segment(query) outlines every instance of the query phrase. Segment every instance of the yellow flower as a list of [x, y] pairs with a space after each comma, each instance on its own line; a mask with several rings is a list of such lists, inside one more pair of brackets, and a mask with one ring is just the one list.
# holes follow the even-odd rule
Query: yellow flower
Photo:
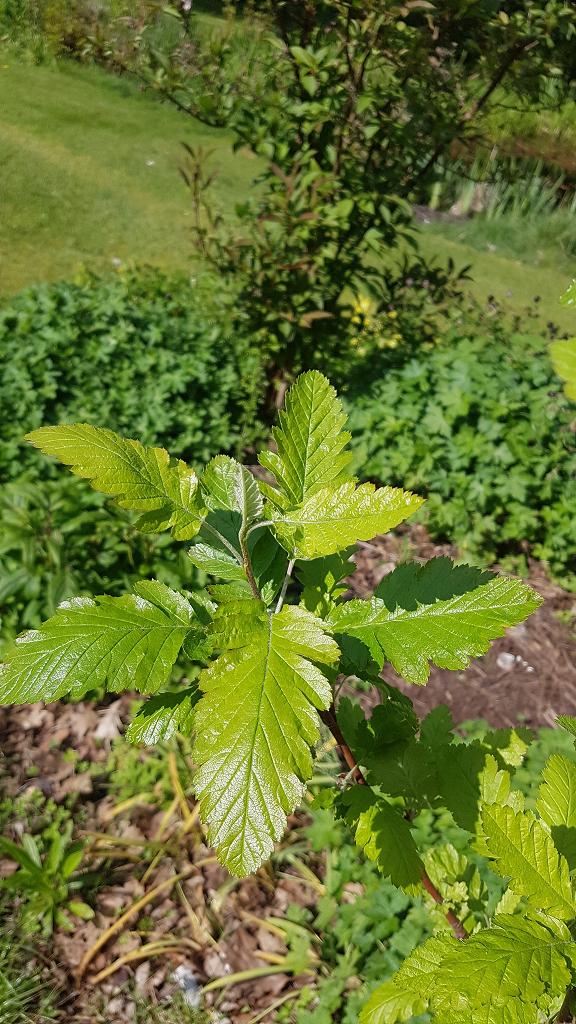
[[398, 315], [397, 311], [393, 310], [389, 311], [388, 312], [388, 317], [393, 320], [397, 319]]

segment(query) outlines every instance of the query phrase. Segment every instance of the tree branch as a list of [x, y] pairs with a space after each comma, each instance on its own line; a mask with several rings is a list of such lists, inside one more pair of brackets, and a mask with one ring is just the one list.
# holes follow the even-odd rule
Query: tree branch
[[[329, 710], [320, 712], [320, 717], [332, 734], [337, 743], [341, 755], [351, 772], [357, 784], [367, 785], [366, 779], [362, 771], [357, 764], [353, 754], [345, 739], [337, 721], [333, 704]], [[423, 870], [421, 880], [424, 887], [436, 903], [442, 906], [448, 922], [456, 938], [464, 941], [468, 936], [464, 927], [453, 911], [445, 907], [443, 897], [430, 878], [427, 872]], [[559, 1018], [559, 1020], [568, 1020], [571, 1018]]]

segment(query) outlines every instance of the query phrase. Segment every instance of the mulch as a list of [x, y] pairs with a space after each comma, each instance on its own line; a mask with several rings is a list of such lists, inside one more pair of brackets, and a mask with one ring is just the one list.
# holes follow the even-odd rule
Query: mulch
[[[319, 894], [286, 857], [262, 868], [254, 878], [233, 881], [213, 859], [190, 801], [191, 822], [178, 807], [166, 824], [164, 809], [153, 803], [134, 804], [119, 814], [105, 788], [105, 766], [111, 744], [129, 719], [131, 696], [125, 695], [96, 707], [87, 703], [35, 705], [0, 710], [1, 794], [13, 797], [34, 786], [58, 802], [72, 803], [80, 835], [99, 832], [122, 844], [121, 859], [114, 859], [120, 846], [92, 838], [91, 865], [105, 865], [106, 876], [95, 900], [96, 916], [69, 934], [57, 931], [47, 948], [39, 950], [47, 973], [59, 988], [63, 1024], [126, 1024], [136, 1018], [135, 997], [160, 1005], [169, 1003], [184, 986], [190, 988], [237, 971], [265, 966], [287, 951], [283, 941], [260, 922], [271, 916], [282, 918], [290, 903], [313, 908]], [[427, 687], [408, 686], [387, 669], [383, 676], [409, 694], [421, 716], [438, 703], [448, 704], [456, 722], [482, 717], [494, 726], [552, 726], [559, 713], [576, 714], [576, 644], [568, 622], [576, 610], [574, 597], [550, 581], [541, 565], [531, 565], [530, 582], [546, 600], [530, 619], [496, 642], [488, 655], [457, 674], [433, 668]], [[408, 556], [424, 560], [437, 555], [456, 555], [453, 547], [432, 543], [423, 526], [411, 526], [359, 547], [352, 587], [358, 595], [367, 596], [387, 572]], [[246, 1024], [282, 996], [310, 982], [310, 976], [279, 973], [215, 992], [211, 997], [220, 1024]], [[91, 962], [82, 981], [77, 969], [85, 953], [133, 902], [180, 870], [189, 871], [179, 890], [168, 887], [104, 945]], [[174, 939], [174, 948], [154, 958], [131, 960], [96, 985], [92, 979], [118, 959], [150, 942]], [[142, 881], [142, 845], [153, 841], [160, 831], [167, 842], [163, 859]], [[307, 816], [302, 811], [292, 816], [282, 849], [289, 850]], [[72, 748], [79, 759], [102, 767], [102, 772], [78, 773], [66, 751]], [[321, 855], [311, 864], [320, 877], [324, 873]], [[19, 822], [11, 823], [11, 838], [19, 838]], [[0, 860], [0, 873], [14, 869]]]

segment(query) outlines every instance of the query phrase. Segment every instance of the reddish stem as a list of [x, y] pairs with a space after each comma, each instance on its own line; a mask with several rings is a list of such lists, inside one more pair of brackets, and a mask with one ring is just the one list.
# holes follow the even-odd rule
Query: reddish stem
[[[320, 713], [321, 718], [336, 740], [341, 756], [354, 776], [356, 782], [361, 785], [367, 785], [366, 778], [356, 762], [353, 754], [349, 747], [337, 722], [334, 707]], [[467, 938], [467, 933], [463, 925], [451, 909], [445, 908], [443, 898], [425, 870], [424, 870], [421, 877], [422, 884], [436, 903], [443, 906], [443, 910], [456, 938], [463, 940]]]

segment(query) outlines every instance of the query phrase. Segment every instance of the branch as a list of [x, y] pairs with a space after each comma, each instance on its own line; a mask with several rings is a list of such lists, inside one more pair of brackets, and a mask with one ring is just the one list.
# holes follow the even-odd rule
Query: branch
[[[337, 721], [333, 704], [329, 710], [320, 712], [321, 719], [328, 728], [336, 741], [343, 759], [353, 775], [357, 784], [367, 785], [366, 779], [362, 771], [357, 764], [353, 754], [345, 739]], [[456, 938], [463, 941], [468, 937], [465, 928], [452, 910], [443, 907], [446, 918]], [[440, 905], [444, 904], [444, 899], [424, 869], [420, 880], [424, 887], [436, 903]], [[568, 1020], [571, 1018], [559, 1018]]]

